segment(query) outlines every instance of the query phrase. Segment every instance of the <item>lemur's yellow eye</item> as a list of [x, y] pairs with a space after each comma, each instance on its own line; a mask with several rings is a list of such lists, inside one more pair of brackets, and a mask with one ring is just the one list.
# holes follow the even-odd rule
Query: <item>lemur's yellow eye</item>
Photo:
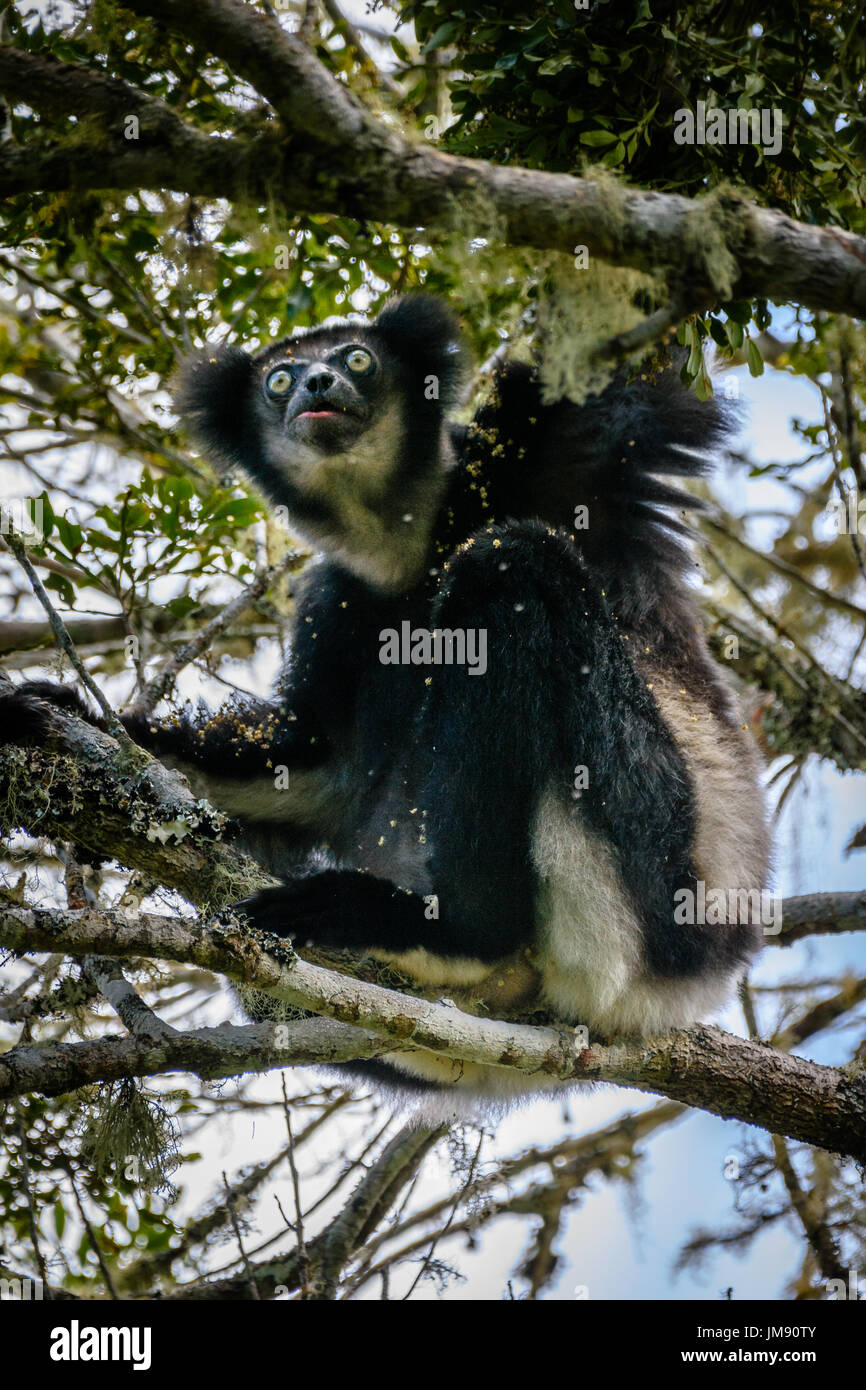
[[373, 363], [372, 355], [366, 350], [362, 348], [354, 348], [349, 351], [346, 356], [345, 361], [346, 366], [350, 372], [357, 374], [365, 373]]
[[293, 375], [286, 367], [277, 367], [266, 377], [265, 388], [269, 395], [276, 397], [285, 396], [291, 389], [293, 385]]

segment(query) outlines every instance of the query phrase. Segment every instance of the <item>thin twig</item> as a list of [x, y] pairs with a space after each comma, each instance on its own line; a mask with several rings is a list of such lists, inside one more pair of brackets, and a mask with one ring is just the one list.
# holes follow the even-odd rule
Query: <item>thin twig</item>
[[322, 0], [323, 8], [338, 30], [343, 33], [346, 43], [354, 50], [360, 66], [370, 72], [377, 84], [391, 95], [399, 97], [403, 94], [398, 84], [390, 75], [379, 67], [369, 53], [359, 31], [341, 11], [335, 0]]
[[304, 552], [291, 549], [278, 563], [262, 571], [188, 642], [177, 650], [163, 668], [144, 688], [126, 710], [128, 714], [146, 715], [168, 694], [180, 672], [204, 652], [215, 638], [223, 632], [234, 619], [246, 611], [280, 576], [293, 567], [303, 558]]
[[700, 306], [694, 303], [689, 305], [683, 295], [677, 295], [669, 303], [662, 306], [632, 328], [614, 336], [597, 345], [592, 354], [593, 360], [620, 359], [630, 356], [652, 346], [672, 330], [687, 314], [696, 312]]
[[805, 576], [794, 566], [772, 554], [758, 550], [719, 521], [709, 517], [703, 517], [702, 524], [735, 543], [747, 552], [788, 579], [794, 581], [823, 603], [845, 612], [861, 622], [866, 622], [866, 611], [848, 600], [820, 588]]
[[[848, 496], [842, 476], [843, 463], [839, 446], [838, 435], [833, 423], [829, 396], [824, 386], [814, 378], [810, 378], [819, 391], [822, 403], [829, 450], [833, 467], [834, 479], [838, 496], [845, 515], [847, 515]], [[866, 581], [866, 566], [856, 526], [850, 530], [850, 539], [856, 562], [862, 578]]]
[[28, 1208], [28, 1219], [31, 1242], [44, 1293], [50, 1298], [46, 1261], [42, 1252], [38, 1229], [38, 1221], [34, 1198], [28, 1155], [28, 1142], [25, 1115], [20, 1101], [17, 1107], [17, 1123], [20, 1145], [20, 1158], [23, 1182]]
[[455, 1197], [445, 1224], [434, 1236], [427, 1254], [421, 1267], [402, 1301], [408, 1301], [418, 1284], [427, 1272], [440, 1240], [446, 1236], [466, 1195], [473, 1183], [486, 1133], [482, 1130], [479, 1135], [478, 1144], [470, 1166], [469, 1172], [459, 1192]]
[[254, 1274], [250, 1265], [244, 1246], [235, 1208], [234, 1194], [228, 1181], [227, 1175], [224, 1170], [222, 1174], [226, 1195], [226, 1204], [229, 1214], [231, 1223], [242, 1261], [252, 1299], [260, 1302], [260, 1295]]
[[90, 676], [79, 657], [67, 628], [54, 608], [40, 579], [28, 557], [23, 543], [17, 535], [9, 531], [4, 537], [5, 543], [16, 557], [27, 575], [36, 596], [46, 612], [58, 647], [69, 659], [83, 684], [93, 696], [103, 713], [110, 733], [127, 752], [138, 753], [137, 747], [124, 728], [105, 696]]
[[309, 1260], [305, 1243], [299, 1178], [295, 1158], [294, 1145], [289, 1098], [287, 1090], [285, 1072], [282, 1072], [281, 1078], [283, 1106], [288, 1136], [288, 1155], [293, 1187], [295, 1217], [294, 1230], [297, 1242], [298, 1258], [301, 1275], [301, 1295], [303, 1298], [309, 1275]]
[[94, 1229], [86, 1213], [71, 1166], [67, 1162], [65, 1166], [80, 1217], [92, 1249], [97, 1259], [107, 1289], [112, 1300], [119, 1301], [119, 1295], [113, 1280], [112, 1274], [99, 1243]]

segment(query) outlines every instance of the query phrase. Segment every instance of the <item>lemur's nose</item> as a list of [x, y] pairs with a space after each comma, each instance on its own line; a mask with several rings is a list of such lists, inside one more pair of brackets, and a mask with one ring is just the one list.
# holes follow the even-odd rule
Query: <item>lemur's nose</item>
[[313, 367], [308, 374], [305, 385], [310, 394], [323, 394], [334, 382], [334, 374], [329, 369]]

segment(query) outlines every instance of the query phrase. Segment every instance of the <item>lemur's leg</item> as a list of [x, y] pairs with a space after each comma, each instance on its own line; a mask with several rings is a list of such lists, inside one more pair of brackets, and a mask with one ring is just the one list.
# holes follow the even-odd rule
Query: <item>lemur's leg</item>
[[[610, 851], [626, 900], [644, 925], [651, 966], [661, 974], [699, 971], [720, 929], [686, 930], [674, 923], [675, 889], [694, 884], [689, 859], [696, 826], [693, 795], [681, 753], [628, 654], [628, 648], [573, 544], [538, 523], [522, 522], [481, 532], [451, 562], [430, 625], [487, 631], [487, 670], [473, 675], [469, 666], [431, 666], [409, 783], [417, 787], [419, 831], [430, 845], [430, 877], [438, 902], [438, 919], [427, 920], [424, 900], [365, 873], [330, 871], [266, 891], [246, 904], [258, 926], [318, 943], [399, 952], [422, 946], [437, 954], [495, 961], [533, 938], [538, 886], [538, 810], [551, 795], [560, 803], [565, 836], [597, 832]], [[576, 766], [586, 766], [589, 783], [578, 799], [571, 798]]]

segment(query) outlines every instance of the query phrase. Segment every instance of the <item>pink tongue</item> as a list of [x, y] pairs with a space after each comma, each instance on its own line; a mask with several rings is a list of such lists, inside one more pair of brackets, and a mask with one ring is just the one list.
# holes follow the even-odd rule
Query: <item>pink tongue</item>
[[332, 415], [336, 413], [335, 411], [327, 410], [321, 411], [307, 411], [300, 413], [304, 416], [312, 418], [318, 418]]

